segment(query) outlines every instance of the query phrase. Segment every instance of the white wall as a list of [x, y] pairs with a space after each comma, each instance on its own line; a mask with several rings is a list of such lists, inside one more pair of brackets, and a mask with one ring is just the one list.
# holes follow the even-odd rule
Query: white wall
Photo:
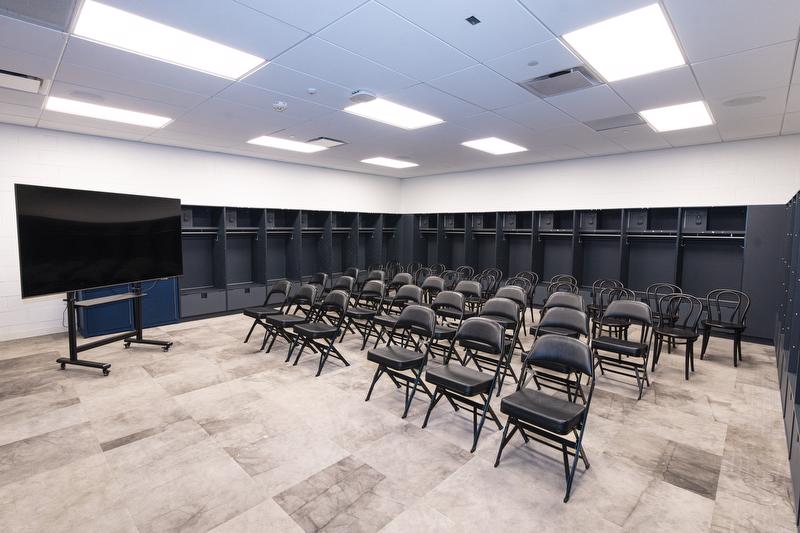
[[784, 204], [800, 189], [800, 135], [787, 136], [601, 157], [445, 174], [404, 180], [402, 191], [402, 211], [408, 213], [519, 210], [734, 205]]
[[62, 331], [63, 295], [21, 300], [13, 187], [14, 182], [180, 198], [185, 204], [390, 212], [396, 211], [401, 180], [322, 168], [88, 136], [10, 125], [0, 125], [0, 340], [4, 340]]
[[334, 170], [7, 125], [0, 125], [0, 341], [62, 331], [63, 304], [59, 295], [21, 301], [13, 192], [13, 182], [176, 197], [188, 204], [394, 212], [401, 197], [401, 212], [440, 212], [710, 205], [784, 204], [800, 187], [800, 136], [792, 136], [461, 173], [402, 180]]

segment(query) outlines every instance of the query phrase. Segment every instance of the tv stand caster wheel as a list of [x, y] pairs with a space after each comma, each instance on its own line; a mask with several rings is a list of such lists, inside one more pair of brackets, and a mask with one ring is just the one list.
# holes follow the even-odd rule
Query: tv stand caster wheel
[[60, 363], [60, 368], [61, 370], [65, 370], [66, 366], [66, 364], [64, 363]]
[[110, 370], [108, 369], [102, 369], [102, 372], [104, 376], [108, 376], [110, 372]]

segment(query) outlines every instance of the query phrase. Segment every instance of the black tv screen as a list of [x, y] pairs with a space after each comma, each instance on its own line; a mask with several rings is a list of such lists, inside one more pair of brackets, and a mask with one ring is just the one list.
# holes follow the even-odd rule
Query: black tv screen
[[15, 184], [15, 191], [22, 297], [28, 297], [182, 275], [182, 258], [180, 228], [180, 201], [175, 199]]

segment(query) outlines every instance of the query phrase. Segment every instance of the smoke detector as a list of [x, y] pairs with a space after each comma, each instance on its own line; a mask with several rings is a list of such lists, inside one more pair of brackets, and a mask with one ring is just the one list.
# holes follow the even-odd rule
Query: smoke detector
[[349, 98], [354, 104], [367, 102], [375, 100], [378, 96], [376, 94], [367, 90], [359, 89], [352, 92]]

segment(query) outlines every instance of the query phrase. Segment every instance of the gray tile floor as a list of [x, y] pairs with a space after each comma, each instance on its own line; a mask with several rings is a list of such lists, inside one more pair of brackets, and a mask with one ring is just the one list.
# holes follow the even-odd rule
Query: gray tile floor
[[316, 360], [309, 355], [295, 368], [284, 363], [285, 345], [277, 345], [271, 354], [258, 353], [258, 340], [241, 343], [250, 322], [238, 315], [153, 329], [148, 336], [172, 339], [176, 343], [169, 353], [143, 346], [124, 350], [118, 343], [90, 352], [92, 358], [114, 364], [109, 378], [89, 369], [59, 370], [53, 360], [64, 353], [66, 337], [57, 335], [0, 343], [0, 530], [5, 532], [250, 531], [447, 531], [647, 531], [794, 531], [788, 468], [772, 347], [746, 344], [742, 366], [732, 367], [729, 342], [712, 339], [707, 360], [699, 361], [689, 383], [682, 379], [682, 355], [664, 355], [643, 400], [637, 402], [632, 384], [599, 376], [585, 443], [592, 468], [579, 471], [570, 502], [563, 505], [563, 472], [558, 452], [512, 440], [498, 469], [492, 468], [500, 433], [487, 423], [476, 453], [470, 454], [471, 419], [440, 405], [425, 430], [420, 427], [427, 403], [420, 394], [406, 420], [400, 419], [404, 394], [382, 379], [370, 403], [363, 402], [374, 369], [353, 335], [341, 345], [352, 366], [345, 368], [333, 360], [316, 379]]

